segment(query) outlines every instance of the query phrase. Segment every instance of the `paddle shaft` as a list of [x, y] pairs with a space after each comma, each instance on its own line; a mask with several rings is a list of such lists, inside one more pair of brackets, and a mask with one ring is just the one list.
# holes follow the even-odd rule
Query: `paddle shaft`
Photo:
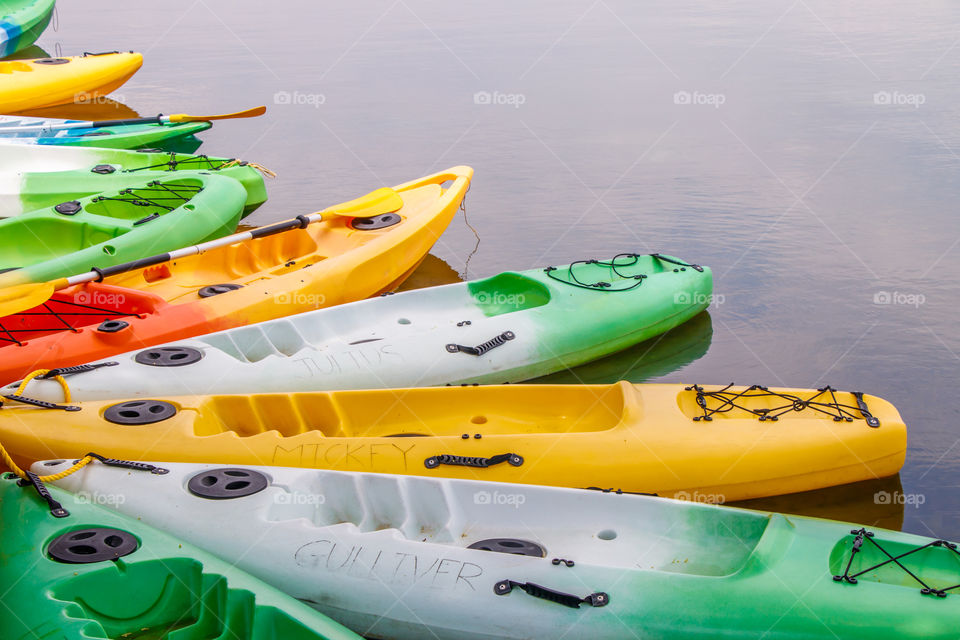
[[258, 107], [235, 113], [204, 116], [192, 116], [185, 114], [174, 114], [170, 116], [159, 115], [155, 116], [108, 120], [44, 123], [5, 127], [0, 122], [0, 135], [7, 133], [20, 133], [108, 127], [144, 124], [161, 124], [206, 121], [226, 119], [255, 117], [261, 115], [266, 111], [265, 107]]
[[105, 268], [97, 268], [85, 273], [66, 278], [64, 287], [102, 279], [102, 278], [147, 267], [188, 256], [197, 255], [209, 250], [252, 239], [261, 238], [297, 228], [304, 228], [308, 225], [323, 220], [322, 213], [306, 214], [293, 219], [257, 228], [199, 244]]

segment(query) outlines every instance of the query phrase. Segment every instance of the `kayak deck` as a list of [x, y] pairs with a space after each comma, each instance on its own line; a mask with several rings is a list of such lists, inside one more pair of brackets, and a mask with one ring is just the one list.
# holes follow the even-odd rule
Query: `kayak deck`
[[[742, 418], [706, 421], [696, 415], [698, 387], [669, 384], [632, 385], [622, 382], [612, 385], [518, 385], [198, 396], [79, 402], [80, 411], [67, 412], [12, 406], [0, 408], [0, 438], [16, 459], [31, 460], [54, 453], [72, 458], [90, 450], [117, 458], [140, 459], [147, 454], [176, 461], [271, 465], [419, 475], [573, 487], [598, 487], [723, 503], [808, 490], [894, 475], [904, 463], [907, 430], [894, 406], [878, 397], [861, 396], [867, 412], [862, 414], [852, 393], [830, 391], [836, 400], [802, 406], [821, 392], [815, 390], [775, 389], [778, 404], [799, 402], [802, 408], [772, 420], [748, 411]], [[135, 429], [111, 416], [130, 411]], [[774, 400], [758, 397], [756, 409], [766, 409]], [[869, 414], [880, 426], [868, 425]]]

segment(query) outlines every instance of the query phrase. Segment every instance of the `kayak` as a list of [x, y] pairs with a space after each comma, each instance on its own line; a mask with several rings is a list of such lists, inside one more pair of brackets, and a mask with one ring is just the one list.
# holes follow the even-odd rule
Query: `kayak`
[[[195, 134], [210, 128], [213, 125], [209, 122], [191, 122], [168, 124], [149, 123], [67, 129], [37, 129], [38, 126], [54, 127], [58, 124], [70, 123], [80, 121], [59, 119], [3, 115], [0, 119], [0, 144], [62, 145], [103, 147], [121, 149], [132, 149], [163, 146], [168, 143], [191, 138]], [[20, 127], [32, 127], [27, 131], [18, 131], [13, 129]]]
[[46, 28], [51, 18], [55, 4], [54, 0], [0, 0], [0, 57], [7, 57], [33, 44]]
[[73, 495], [53, 487], [49, 494], [70, 514], [62, 518], [53, 517], [46, 503], [30, 488], [19, 488], [11, 473], [0, 479], [0, 513], [5, 524], [0, 535], [3, 551], [0, 573], [6, 606], [0, 608], [0, 627], [7, 639], [126, 638], [224, 638], [251, 640], [361, 640], [357, 636], [329, 618], [229, 564], [179, 538], [100, 506], [106, 496]]
[[36, 369], [78, 365], [126, 351], [362, 299], [395, 289], [418, 265], [449, 224], [465, 196], [473, 171], [468, 167], [458, 167], [384, 190], [397, 199], [395, 209], [373, 217], [336, 214], [351, 203], [331, 207], [322, 221], [271, 236], [242, 242], [188, 257], [105, 278], [103, 282], [78, 285], [55, 292], [46, 302], [26, 311], [0, 318], [0, 383], [9, 383]]
[[27, 211], [52, 206], [64, 201], [112, 190], [120, 190], [138, 181], [154, 176], [154, 172], [194, 170], [210, 171], [239, 180], [248, 193], [243, 215], [248, 215], [267, 200], [267, 196], [262, 174], [247, 162], [231, 159], [164, 152], [130, 151], [91, 147], [67, 147], [28, 145], [0, 145], [0, 217], [11, 217]]
[[[789, 640], [843, 638], [953, 640], [960, 603], [956, 588], [960, 557], [955, 544], [926, 537], [832, 521], [643, 496], [484, 482], [283, 468], [156, 463], [170, 472], [161, 476], [92, 464], [56, 483], [79, 495], [114, 495], [107, 507], [144, 522], [163, 527], [280, 589], [368, 637], [395, 640], [463, 640], [589, 638], [600, 640], [678, 640], [715, 638]], [[51, 474], [71, 464], [56, 461], [33, 466]]]
[[183, 173], [154, 180], [142, 175], [138, 182], [120, 191], [106, 192], [0, 220], [0, 287], [35, 282], [43, 282], [99, 267], [105, 267], [229, 233], [236, 227], [247, 194], [238, 182], [229, 178], [201, 172]]
[[[713, 287], [711, 270], [663, 255], [622, 254], [608, 260], [587, 260], [560, 267], [505, 273], [481, 280], [423, 289], [327, 308], [125, 353], [97, 363], [87, 371], [69, 376], [72, 398], [80, 400], [181, 395], [315, 391], [341, 389], [371, 389], [454, 384], [518, 382], [594, 360], [660, 334], [688, 320], [706, 308]], [[29, 386], [29, 396], [58, 402], [62, 392], [54, 380], [38, 380]], [[167, 354], [189, 354], [185, 359], [171, 359]]]
[[[893, 475], [904, 465], [907, 429], [894, 406], [878, 397], [832, 390], [779, 389], [618, 383], [610, 385], [501, 385], [303, 393], [159, 397], [52, 404], [50, 409], [12, 404], [0, 408], [0, 440], [16, 459], [30, 461], [54, 455], [70, 459], [91, 451], [117, 458], [229, 464], [253, 464], [406, 474], [582, 488], [592, 487], [723, 502], [798, 492]], [[190, 355], [170, 353], [171, 360]]]
[[122, 85], [141, 67], [143, 60], [141, 53], [127, 52], [109, 52], [101, 54], [85, 54], [81, 56], [4, 61], [0, 62], [0, 112], [10, 113], [65, 104], [90, 102], [108, 94]]

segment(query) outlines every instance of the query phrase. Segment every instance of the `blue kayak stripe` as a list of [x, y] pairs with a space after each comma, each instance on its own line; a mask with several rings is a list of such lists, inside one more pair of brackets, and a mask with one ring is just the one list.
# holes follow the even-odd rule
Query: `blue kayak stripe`
[[22, 34], [22, 26], [11, 22], [0, 22], [0, 52], [0, 57], [5, 57], [14, 53], [17, 49], [17, 44]]

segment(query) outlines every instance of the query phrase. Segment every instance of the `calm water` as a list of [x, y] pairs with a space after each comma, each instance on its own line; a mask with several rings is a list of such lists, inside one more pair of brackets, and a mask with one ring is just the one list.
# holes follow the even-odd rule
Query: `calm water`
[[[49, 30], [38, 43], [53, 54], [133, 48], [147, 55], [144, 69], [118, 93], [120, 102], [141, 114], [230, 111], [263, 103], [271, 108], [263, 119], [218, 124], [204, 135], [202, 151], [254, 160], [278, 172], [269, 203], [252, 218], [257, 224], [285, 218], [456, 164], [471, 164], [477, 171], [466, 209], [480, 243], [459, 216], [435, 248], [436, 257], [417, 278], [427, 283], [633, 251], [670, 253], [714, 267], [719, 305], [670, 336], [553, 379], [559, 381], [649, 380], [835, 387], [868, 391], [894, 401], [910, 427], [909, 457], [901, 478], [751, 503], [755, 506], [861, 521], [960, 539], [960, 437], [958, 433], [958, 300], [960, 168], [959, 5], [941, 3], [732, 2], [723, 7], [695, 2], [427, 2], [407, 0], [362, 3], [183, 1], [157, 3], [60, 0], [57, 31]], [[875, 503], [879, 491], [917, 496], [905, 507]]]

